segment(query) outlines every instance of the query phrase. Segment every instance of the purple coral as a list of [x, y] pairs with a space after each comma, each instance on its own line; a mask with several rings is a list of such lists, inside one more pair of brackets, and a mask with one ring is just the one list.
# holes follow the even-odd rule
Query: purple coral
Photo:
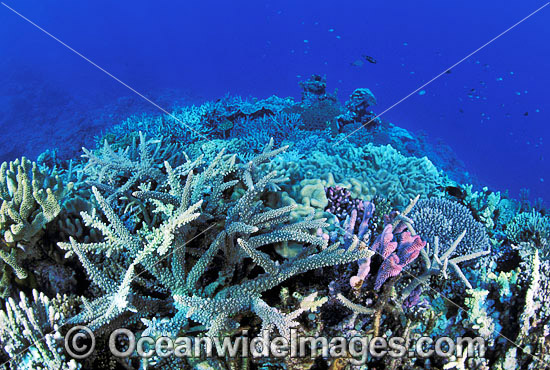
[[420, 299], [422, 291], [422, 286], [420, 285], [414, 289], [410, 294], [403, 302], [403, 306], [407, 308], [410, 308], [417, 305], [420, 301]]
[[401, 240], [399, 244], [398, 255], [400, 260], [403, 265], [407, 265], [416, 259], [420, 253], [421, 249], [425, 247], [427, 241], [422, 241], [419, 235], [412, 236], [410, 232], [406, 231], [401, 234]]
[[378, 290], [388, 278], [396, 276], [401, 272], [404, 266], [399, 263], [399, 257], [394, 253], [384, 260], [378, 272], [374, 288]]
[[362, 286], [363, 282], [367, 277], [370, 271], [370, 269], [371, 257], [367, 257], [369, 258], [359, 261], [359, 267], [357, 275], [350, 278], [350, 284], [352, 288], [358, 289]]
[[419, 235], [412, 236], [410, 232], [406, 231], [401, 234], [401, 239], [399, 243], [391, 241], [393, 237], [392, 228], [392, 224], [387, 224], [383, 233], [377, 239], [380, 243], [375, 242], [371, 248], [376, 251], [377, 248], [381, 248], [379, 252], [385, 259], [379, 269], [374, 289], [378, 290], [388, 278], [398, 275], [402, 270], [406, 266], [415, 260], [418, 256], [421, 249], [425, 247], [426, 242], [421, 240]]
[[359, 218], [363, 217], [363, 204], [362, 200], [353, 198], [349, 190], [340, 186], [335, 186], [325, 188], [328, 205], [324, 210], [333, 214], [341, 221], [345, 220], [349, 216], [351, 216], [352, 210], [357, 209]]
[[387, 224], [383, 231], [377, 238], [372, 245], [370, 249], [375, 252], [383, 256], [385, 260], [397, 247], [397, 242], [392, 242], [393, 236], [394, 238], [393, 231], [393, 227], [391, 224]]
[[[383, 231], [375, 240], [370, 247], [371, 250], [382, 256], [383, 261], [378, 271], [374, 289], [378, 290], [388, 278], [396, 276], [408, 265], [415, 260], [426, 245], [426, 241], [422, 240], [419, 235], [413, 235], [408, 231], [404, 231], [406, 225], [402, 222], [398, 223], [394, 230], [392, 222], [398, 213], [392, 213], [385, 216], [386, 224]], [[369, 258], [359, 262], [359, 269], [358, 274], [350, 278], [350, 284], [352, 288], [358, 289], [369, 274], [371, 259]], [[362, 202], [363, 218], [359, 226], [360, 234], [366, 231], [368, 227], [368, 222], [374, 211], [374, 205], [369, 202]], [[358, 213], [357, 209], [353, 209], [350, 216], [347, 220], [346, 232], [345, 237], [346, 241], [351, 241]], [[399, 235], [399, 242], [393, 240], [395, 235]], [[357, 235], [361, 239], [363, 235]]]
[[366, 233], [368, 229], [369, 224], [369, 220], [371, 219], [374, 214], [375, 208], [374, 203], [367, 201], [363, 201], [362, 204], [363, 211], [363, 215], [361, 223], [359, 225], [358, 234], [358, 238], [361, 240]]
[[364, 237], [368, 230], [369, 222], [373, 215], [375, 210], [375, 206], [372, 202], [360, 200], [352, 197], [349, 189], [339, 186], [325, 188], [328, 203], [325, 211], [329, 212], [335, 215], [340, 222], [345, 221], [346, 239], [350, 239], [357, 229], [357, 236], [360, 241]]

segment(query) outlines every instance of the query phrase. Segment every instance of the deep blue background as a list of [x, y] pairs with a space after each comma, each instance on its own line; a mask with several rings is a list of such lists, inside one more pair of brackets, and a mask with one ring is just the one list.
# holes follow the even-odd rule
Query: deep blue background
[[[381, 112], [545, 3], [541, 1], [321, 1], [186, 1], [178, 4], [174, 1], [45, 1], [5, 0], [7, 4], [137, 90], [168, 106], [178, 94], [193, 102], [219, 98], [228, 92], [262, 98], [274, 94], [299, 98], [300, 90], [297, 82], [314, 73], [327, 75], [330, 90], [337, 88], [343, 102], [356, 87], [369, 87], [379, 99], [376, 111]], [[531, 197], [550, 199], [548, 146], [550, 117], [550, 26], [549, 6], [425, 88], [425, 95], [416, 94], [383, 115], [387, 119], [412, 131], [425, 130], [433, 140], [440, 138], [450, 145], [471, 171], [490, 186], [499, 190], [509, 189], [517, 197], [520, 188], [531, 188]], [[30, 157], [49, 147], [81, 137], [83, 131], [96, 133], [106, 124], [136, 110], [154, 108], [132, 97], [130, 91], [4, 7], [0, 5], [0, 161], [26, 154]], [[377, 64], [352, 65], [364, 54], [376, 58]]]

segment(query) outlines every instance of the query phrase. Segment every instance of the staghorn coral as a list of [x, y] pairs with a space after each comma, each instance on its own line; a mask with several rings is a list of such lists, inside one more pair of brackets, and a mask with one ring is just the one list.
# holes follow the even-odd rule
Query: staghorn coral
[[288, 113], [281, 110], [272, 114], [268, 114], [255, 118], [251, 118], [247, 116], [237, 118], [232, 122], [233, 126], [228, 136], [231, 138], [239, 138], [248, 137], [247, 144], [249, 151], [253, 150], [257, 152], [261, 151], [266, 142], [273, 138], [277, 145], [282, 145], [293, 140], [297, 137], [304, 134], [302, 131], [303, 123], [299, 114], [293, 113]]
[[110, 146], [107, 140], [104, 140], [102, 149], [96, 154], [86, 148], [82, 148], [84, 152], [83, 157], [88, 159], [88, 163], [84, 169], [88, 174], [90, 183], [109, 192], [109, 201], [115, 199], [118, 195], [126, 193], [140, 181], [151, 179], [158, 182], [164, 181], [164, 176], [160, 169], [164, 156], [157, 155], [161, 149], [159, 144], [151, 151], [145, 136], [140, 131], [139, 136], [139, 142], [133, 141], [133, 144], [123, 149], [121, 148], [117, 151]]
[[188, 143], [208, 137], [212, 131], [212, 128], [208, 128], [203, 124], [204, 118], [213, 108], [214, 104], [209, 101], [201, 105], [181, 106], [176, 108], [168, 115], [151, 116], [146, 114], [130, 116], [119, 124], [109, 128], [103, 139], [110, 138], [120, 138], [125, 136], [129, 132], [143, 132], [152, 137], [159, 138], [166, 138], [173, 142], [180, 141], [178, 142]]
[[[77, 300], [82, 306], [77, 317], [63, 321], [67, 327], [76, 323], [90, 324], [99, 336], [113, 327], [127, 326], [141, 336], [201, 334], [238, 336], [247, 331], [254, 335], [261, 329], [288, 334], [289, 329], [298, 327], [298, 333], [325, 337], [375, 334], [408, 338], [410, 333], [454, 336], [477, 333], [490, 340], [486, 354], [477, 353], [442, 359], [368, 359], [365, 368], [541, 368], [534, 355], [548, 362], [549, 344], [549, 263], [545, 254], [544, 213], [523, 208], [524, 216], [518, 215], [519, 203], [498, 192], [454, 184], [437, 167], [449, 169], [457, 162], [412, 157], [436, 153], [415, 135], [386, 122], [351, 138], [353, 145], [333, 130], [305, 131], [300, 113], [323, 116], [322, 108], [338, 106], [327, 93], [323, 78], [313, 78], [304, 89], [308, 96], [298, 105], [290, 99], [247, 100], [230, 97], [199, 106], [176, 108], [171, 116], [136, 116], [108, 131], [90, 158], [85, 174], [83, 161], [64, 163], [54, 152], [45, 154], [37, 169], [49, 177], [55, 171], [65, 182], [74, 181], [78, 187], [46, 230], [32, 238], [42, 250], [60, 240], [69, 260], [54, 259], [60, 266], [49, 266], [44, 256], [18, 263], [18, 256], [24, 248], [27, 256], [39, 250], [22, 241], [0, 246], [2, 287], [29, 288], [29, 280], [12, 279], [14, 267], [24, 266], [42, 292], [53, 292], [41, 280], [67, 283], [87, 272], [93, 285], [66, 288], [87, 298]], [[279, 361], [275, 359], [139, 359], [135, 355], [117, 364], [118, 368], [194, 368], [215, 369], [327, 368], [331, 362], [319, 354], [317, 359]], [[427, 212], [417, 217], [394, 211], [418, 193], [423, 198], [440, 196], [444, 193], [467, 207], [452, 205], [437, 217]], [[356, 90], [342, 115], [348, 133], [371, 119], [371, 94], [366, 90]], [[491, 239], [467, 234], [456, 244], [464, 229], [452, 227], [470, 218], [481, 223]], [[81, 363], [84, 368], [113, 368], [114, 359], [105, 353]], [[490, 240], [495, 251], [472, 271], [457, 262], [486, 254]], [[269, 136], [279, 146], [289, 145], [289, 150], [275, 157], [271, 147], [258, 159]], [[422, 259], [409, 260], [425, 238], [431, 245], [421, 248]], [[519, 348], [497, 337], [493, 330], [519, 343]], [[342, 237], [342, 245], [327, 247], [327, 241]], [[443, 296], [436, 297], [425, 289], [428, 283]], [[33, 367], [50, 365], [39, 357]], [[420, 276], [425, 284], [418, 283], [412, 275]], [[424, 236], [423, 226], [433, 231]], [[322, 265], [328, 268], [307, 272]], [[39, 349], [23, 345], [34, 353]], [[462, 289], [470, 283], [475, 289]], [[293, 299], [282, 293], [291, 291]]]
[[[183, 331], [189, 319], [203, 324], [211, 337], [234, 328], [236, 314], [251, 311], [260, 316], [264, 330], [276, 327], [282, 335], [288, 335], [289, 329], [297, 324], [295, 320], [301, 309], [289, 314], [267, 304], [261, 297], [262, 293], [278, 285], [291, 277], [319, 267], [348, 263], [370, 256], [370, 251], [357, 249], [357, 242], [343, 249], [336, 244], [329, 247], [324, 239], [309, 232], [325, 226], [324, 220], [307, 219], [289, 223], [293, 207], [265, 208], [261, 199], [267, 188], [275, 186], [282, 180], [273, 172], [263, 175], [256, 169], [287, 148], [272, 149], [272, 140], [262, 153], [247, 163], [236, 164], [233, 156], [225, 158], [223, 151], [206, 167], [196, 162], [184, 172], [165, 163], [165, 181], [154, 191], [137, 191], [132, 195], [149, 203], [160, 216], [155, 223], [142, 222], [141, 227], [133, 233], [125, 227], [120, 218], [97, 188], [93, 189], [95, 197], [108, 222], [106, 224], [95, 212], [82, 214], [85, 224], [100, 230], [105, 239], [98, 243], [79, 243], [72, 239], [70, 243], [60, 243], [61, 247], [77, 255], [94, 283], [105, 293], [89, 302], [85, 301], [84, 310], [68, 323], [87, 323], [92, 329], [100, 331], [119, 322], [129, 324], [160, 314], [169, 317], [163, 326], [171, 332]], [[271, 257], [273, 244], [285, 241], [295, 241], [305, 245], [301, 254], [293, 259], [277, 262]], [[110, 271], [92, 262], [88, 254], [105, 254], [123, 265], [109, 267]], [[239, 282], [240, 271], [251, 263], [265, 271]], [[165, 298], [149, 295], [152, 287]], [[135, 273], [147, 270], [147, 275]]]
[[33, 289], [31, 302], [22, 292], [18, 303], [11, 298], [7, 299], [5, 310], [0, 311], [0, 340], [3, 349], [10, 358], [9, 363], [11, 369], [48, 369], [71, 370], [80, 369], [81, 365], [73, 359], [67, 359], [63, 351], [63, 338], [59, 328], [66, 319], [66, 315], [71, 314], [72, 310], [65, 308], [65, 303], [71, 300], [66, 296], [58, 296], [52, 299]]
[[[434, 246], [433, 251], [422, 249], [420, 252], [424, 265], [424, 272], [419, 276], [414, 278], [408, 286], [404, 289], [401, 299], [404, 301], [420, 286], [428, 282], [431, 276], [442, 274], [444, 278], [448, 279], [447, 270], [447, 266], [451, 266], [456, 274], [462, 281], [468, 289], [474, 289], [458, 265], [458, 263], [475, 259], [490, 253], [490, 251], [481, 251], [450, 258], [466, 234], [466, 229], [451, 244], [444, 253], [440, 254], [439, 237], [435, 235], [434, 242]], [[432, 258], [430, 261], [430, 253]]]

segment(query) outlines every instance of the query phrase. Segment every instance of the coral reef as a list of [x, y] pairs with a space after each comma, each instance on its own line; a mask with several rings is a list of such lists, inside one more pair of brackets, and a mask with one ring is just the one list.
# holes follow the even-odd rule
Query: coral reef
[[61, 324], [72, 312], [63, 306], [69, 303], [69, 298], [61, 295], [51, 299], [33, 289], [31, 302], [22, 292], [18, 303], [11, 298], [7, 300], [5, 310], [0, 311], [0, 340], [3, 344], [3, 348], [10, 357], [11, 368], [72, 370], [82, 368], [75, 359], [67, 358], [63, 352], [63, 344], [62, 335], [59, 330]]
[[544, 251], [544, 255], [547, 256], [548, 252], [550, 236], [550, 220], [547, 216], [543, 216], [534, 210], [530, 212], [523, 212], [516, 215], [508, 224], [506, 230], [506, 236], [512, 243], [517, 244], [524, 242], [532, 243]]
[[[550, 296], [549, 221], [544, 209], [474, 183], [447, 148], [427, 145], [424, 137], [375, 117], [376, 96], [367, 88], [356, 89], [344, 105], [328, 92], [326, 78], [316, 75], [301, 83], [302, 100], [272, 96], [261, 100], [231, 96], [194, 106], [176, 106], [169, 115], [134, 114], [96, 138], [80, 158], [65, 159], [53, 147], [34, 162], [24, 158], [2, 164], [0, 174], [0, 265], [3, 308], [0, 312], [0, 359], [3, 368], [18, 369], [175, 369], [424, 369], [542, 369], [550, 359]], [[111, 331], [125, 327], [141, 338], [186, 337], [194, 344], [207, 339], [292, 338], [293, 334], [321, 341], [325, 338], [402, 338], [411, 350], [419, 337], [480, 337], [486, 345], [446, 356], [371, 356], [348, 349], [326, 353], [311, 341], [309, 357], [236, 356], [140, 356], [134, 351], [126, 358], [118, 358], [107, 351]], [[86, 358], [71, 358], [63, 341], [70, 331], [82, 325], [90, 329], [97, 341], [96, 351]], [[360, 138], [346, 134], [360, 128]], [[127, 343], [121, 340], [115, 344], [123, 349]]]
[[[59, 243], [62, 248], [76, 254], [94, 283], [104, 292], [101, 296], [86, 304], [83, 311], [71, 319], [69, 323], [85, 323], [96, 332], [115, 323], [134, 323], [138, 319], [158, 314], [161, 306], [165, 308], [165, 315], [174, 315], [163, 324], [168, 332], [177, 333], [188, 319], [201, 323], [208, 329], [208, 335], [215, 336], [233, 328], [234, 316], [249, 311], [256, 313], [263, 321], [262, 328], [276, 326], [280, 334], [288, 336], [291, 327], [296, 326], [295, 318], [302, 310], [288, 315], [268, 305], [261, 298], [262, 293], [275, 287], [297, 274], [322, 267], [349, 263], [369, 256], [369, 251], [357, 250], [354, 244], [342, 251], [337, 244], [327, 247], [325, 240], [307, 232], [326, 226], [323, 220], [306, 219], [299, 222], [287, 223], [292, 207], [269, 209], [263, 207], [259, 198], [265, 189], [281, 181], [274, 172], [260, 176], [255, 169], [285, 149], [272, 149], [273, 140], [261, 154], [247, 163], [235, 163], [235, 156], [223, 156], [223, 150], [208, 167], [200, 166], [201, 161], [191, 161], [173, 169], [166, 160], [164, 181], [157, 183], [157, 189], [136, 191], [132, 195], [152, 204], [161, 216], [158, 222], [143, 222], [140, 229], [131, 233], [96, 187], [92, 188], [95, 198], [109, 222], [105, 223], [95, 214], [82, 213], [85, 224], [100, 230], [105, 239], [98, 243], [79, 243], [72, 239], [70, 243]], [[306, 243], [300, 257], [281, 263], [275, 263], [265, 246], [291, 241]], [[229, 284], [243, 267], [245, 258], [249, 258], [265, 272], [238, 284]], [[119, 264], [100, 267], [90, 261], [88, 253], [102, 253]], [[141, 293], [149, 286], [157, 286], [170, 296], [164, 300]], [[218, 279], [209, 282], [205, 277], [212, 265], [218, 266]], [[137, 278], [136, 269], [145, 269], [153, 279]], [[129, 177], [138, 179], [141, 169], [133, 167], [134, 173]], [[150, 157], [147, 147], [143, 147], [142, 157]], [[143, 289], [132, 288], [131, 283], [139, 284]], [[223, 261], [218, 261], [220, 252], [224, 256]], [[148, 161], [141, 165], [149, 169]], [[235, 178], [226, 181], [228, 175]]]

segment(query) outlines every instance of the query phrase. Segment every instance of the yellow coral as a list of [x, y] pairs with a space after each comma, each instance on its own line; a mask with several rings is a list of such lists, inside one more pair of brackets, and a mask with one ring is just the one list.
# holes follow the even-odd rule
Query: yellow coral
[[0, 199], [2, 203], [0, 210], [0, 232], [7, 243], [13, 243], [21, 240], [28, 241], [41, 230], [43, 226], [55, 218], [61, 210], [60, 200], [64, 193], [73, 186], [70, 182], [66, 188], [58, 176], [49, 176], [43, 173], [38, 169], [37, 164], [24, 157], [8, 163], [4, 162], [0, 168]]

